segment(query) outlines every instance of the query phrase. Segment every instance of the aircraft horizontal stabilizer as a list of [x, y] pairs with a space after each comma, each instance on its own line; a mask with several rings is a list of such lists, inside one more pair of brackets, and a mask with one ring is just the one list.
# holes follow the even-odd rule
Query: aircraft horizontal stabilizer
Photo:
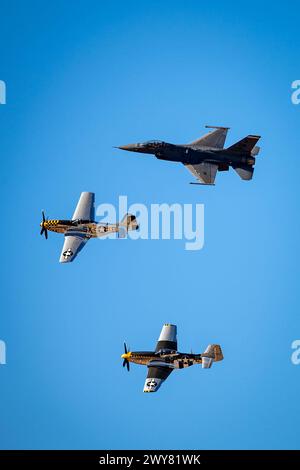
[[250, 166], [246, 166], [242, 167], [234, 167], [234, 169], [240, 177], [241, 179], [246, 180], [251, 180], [253, 176], [254, 168]]
[[213, 361], [213, 359], [208, 357], [202, 357], [202, 368], [211, 368]]
[[251, 156], [255, 156], [258, 155], [259, 151], [260, 153], [260, 148], [259, 146], [255, 146], [252, 150], [251, 152]]

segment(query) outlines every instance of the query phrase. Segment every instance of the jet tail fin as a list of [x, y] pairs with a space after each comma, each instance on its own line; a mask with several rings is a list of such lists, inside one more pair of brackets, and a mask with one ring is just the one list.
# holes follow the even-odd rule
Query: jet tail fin
[[[252, 155], [253, 157], [252, 151], [254, 151], [256, 144], [260, 138], [260, 136], [252, 135], [248, 135], [248, 136], [242, 139], [231, 146], [224, 150], [225, 153], [231, 153], [229, 154], [235, 153], [239, 154]], [[257, 152], [258, 153], [259, 149]]]

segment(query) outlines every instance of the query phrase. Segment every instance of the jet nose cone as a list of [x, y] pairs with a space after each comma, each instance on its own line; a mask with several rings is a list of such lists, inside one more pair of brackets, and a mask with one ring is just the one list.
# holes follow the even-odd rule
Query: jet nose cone
[[118, 148], [123, 150], [132, 151], [137, 151], [139, 147], [139, 145], [137, 144], [127, 144], [129, 145], [125, 145], [117, 147]]

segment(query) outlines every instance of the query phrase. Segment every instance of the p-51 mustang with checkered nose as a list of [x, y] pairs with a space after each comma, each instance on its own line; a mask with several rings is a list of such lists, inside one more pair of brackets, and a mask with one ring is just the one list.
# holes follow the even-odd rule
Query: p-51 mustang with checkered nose
[[202, 368], [206, 369], [211, 367], [213, 363], [223, 360], [223, 354], [220, 346], [216, 344], [210, 344], [202, 354], [184, 353], [177, 352], [177, 329], [176, 325], [169, 324], [165, 324], [162, 329], [157, 343], [155, 351], [132, 352], [127, 350], [126, 344], [124, 343], [125, 353], [120, 357], [123, 358], [123, 367], [126, 367], [129, 372], [129, 362], [148, 366], [148, 372], [143, 391], [146, 392], [156, 392], [160, 387], [164, 380], [166, 380], [174, 369], [182, 369], [197, 364], [202, 364]]
[[121, 222], [114, 224], [102, 224], [94, 221], [94, 208], [95, 194], [91, 192], [82, 192], [76, 208], [71, 220], [51, 219], [46, 219], [43, 211], [42, 214], [41, 230], [40, 235], [44, 234], [46, 239], [48, 238], [48, 231], [51, 231], [64, 234], [65, 240], [59, 261], [62, 263], [72, 262], [90, 238], [100, 238], [115, 233], [123, 237], [128, 230], [137, 230], [138, 226], [137, 221], [135, 216], [130, 214], [125, 215]]
[[151, 141], [126, 145], [118, 147], [119, 149], [146, 154], [154, 154], [158, 159], [168, 161], [183, 163], [188, 170], [197, 178], [198, 182], [190, 184], [214, 185], [217, 171], [228, 171], [231, 166], [243, 180], [251, 180], [253, 175], [255, 162], [255, 156], [259, 153], [260, 147], [255, 146], [261, 136], [253, 135], [248, 135], [239, 141], [228, 147], [224, 148], [228, 127], [207, 126], [205, 127], [215, 129], [191, 143], [178, 145], [162, 141]]

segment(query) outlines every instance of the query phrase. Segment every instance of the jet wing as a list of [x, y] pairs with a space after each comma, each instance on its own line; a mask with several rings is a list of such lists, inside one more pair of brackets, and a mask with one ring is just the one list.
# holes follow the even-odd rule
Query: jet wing
[[174, 367], [172, 365], [159, 361], [151, 361], [148, 366], [148, 370], [147, 377], [145, 382], [143, 392], [155, 392], [159, 389], [161, 385], [168, 377], [171, 373]]
[[204, 163], [197, 164], [191, 165], [193, 164], [185, 164], [186, 168], [199, 180], [200, 180], [202, 184], [214, 184], [215, 179], [218, 168], [218, 165], [206, 162], [202, 162]]
[[223, 127], [209, 126], [205, 126], [208, 128], [213, 128], [216, 130], [209, 132], [200, 138], [190, 143], [189, 145], [195, 149], [205, 147], [207, 147], [219, 149], [223, 149], [229, 128]]
[[166, 349], [174, 351], [177, 351], [177, 329], [176, 325], [169, 324], [165, 324], [162, 329], [156, 346], [155, 352], [157, 352], [161, 350]]
[[65, 235], [65, 239], [59, 262], [64, 263], [72, 262], [84, 246], [88, 240], [85, 235], [79, 233], [69, 232], [71, 233], [66, 232]]
[[71, 220], [75, 220], [79, 219], [93, 221], [94, 219], [94, 208], [95, 194], [91, 192], [82, 192], [74, 213]]

